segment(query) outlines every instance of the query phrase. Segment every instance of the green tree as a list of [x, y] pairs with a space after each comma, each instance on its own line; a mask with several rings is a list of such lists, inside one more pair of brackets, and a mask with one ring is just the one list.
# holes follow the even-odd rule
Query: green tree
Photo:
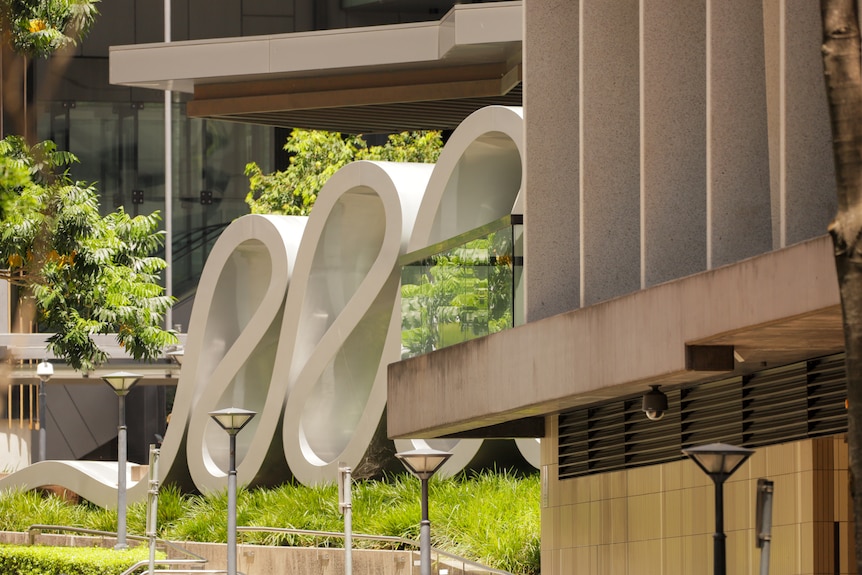
[[177, 341], [174, 334], [159, 327], [163, 316], [172, 303], [158, 283], [159, 273], [166, 265], [163, 259], [151, 255], [163, 244], [163, 233], [158, 231], [159, 214], [131, 217], [121, 209], [104, 217], [100, 216], [97, 192], [93, 187], [71, 179], [67, 167], [77, 160], [71, 153], [58, 151], [52, 142], [44, 142], [29, 148], [18, 136], [0, 140], [0, 266], [0, 277], [23, 289], [26, 297], [32, 297], [40, 327], [50, 333], [49, 349], [76, 369], [90, 370], [107, 360], [106, 355], [93, 340], [93, 334], [115, 334], [118, 342], [134, 359], [150, 359], [158, 356], [164, 347]]
[[[32, 114], [28, 114], [28, 99], [50, 99], [49, 93], [57, 85], [56, 80], [70, 61], [73, 52], [65, 49], [76, 45], [90, 30], [98, 14], [96, 3], [100, 0], [0, 0], [0, 32], [2, 36], [0, 47], [0, 66], [3, 96], [0, 100], [0, 137], [9, 134], [22, 135], [30, 144], [34, 128]], [[47, 58], [53, 55], [48, 64], [49, 72], [39, 85], [42, 93], [37, 96], [28, 95], [28, 70], [30, 61], [35, 58]], [[3, 125], [4, 117], [12, 128]]]
[[0, 25], [7, 34], [12, 48], [16, 53], [30, 57], [48, 57], [60, 49], [74, 45], [87, 34], [98, 13], [95, 5], [98, 0], [0, 0]]
[[406, 132], [389, 136], [386, 143], [381, 146], [368, 146], [362, 136], [342, 134], [335, 132], [293, 129], [283, 149], [291, 153], [287, 170], [264, 174], [256, 162], [248, 163], [245, 172], [250, 181], [250, 190], [245, 200], [254, 214], [308, 215], [316, 199], [318, 193], [329, 178], [345, 165], [360, 160], [431, 163], [435, 163], [443, 146], [440, 131]]

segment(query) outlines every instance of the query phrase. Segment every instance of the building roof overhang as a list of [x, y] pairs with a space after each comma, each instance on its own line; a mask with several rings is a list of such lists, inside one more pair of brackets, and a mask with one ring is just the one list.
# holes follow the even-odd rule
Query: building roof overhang
[[281, 126], [326, 129], [360, 133], [392, 132], [408, 129], [453, 129], [470, 113], [489, 104], [521, 105], [522, 13], [520, 0], [455, 6], [439, 21], [274, 35], [110, 47], [110, 83], [119, 85], [191, 93], [187, 106], [189, 116]]
[[797, 245], [656, 286], [601, 303], [551, 317], [390, 365], [388, 373], [388, 433], [394, 438], [487, 436], [489, 429], [508, 427], [573, 408], [644, 393], [652, 383], [671, 388], [692, 385], [840, 352], [844, 349], [841, 311], [831, 240], [826, 235]]
[[[0, 363], [0, 373], [11, 384], [31, 384], [39, 381], [36, 371], [37, 364], [44, 359], [54, 364], [54, 373], [50, 380], [50, 384], [78, 384], [101, 383], [101, 377], [110, 373], [121, 371], [133, 372], [142, 375], [141, 385], [176, 385], [181, 367], [167, 353], [172, 349], [164, 349], [165, 353], [149, 362], [135, 360], [116, 342], [116, 334], [97, 334], [92, 337], [100, 349], [106, 353], [108, 359], [106, 363], [89, 373], [83, 373], [74, 369], [48, 350], [49, 333], [1, 333], [0, 338]], [[177, 334], [178, 340], [177, 348], [182, 349], [186, 340], [186, 334]]]

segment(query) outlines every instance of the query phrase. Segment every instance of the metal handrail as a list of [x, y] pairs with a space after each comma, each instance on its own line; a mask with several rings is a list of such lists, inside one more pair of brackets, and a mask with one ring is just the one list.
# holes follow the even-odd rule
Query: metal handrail
[[[247, 532], [261, 532], [280, 533], [318, 537], [345, 538], [346, 533], [259, 526], [238, 526], [236, 531]], [[116, 532], [110, 532], [78, 527], [35, 524], [29, 527], [27, 531], [32, 545], [35, 532], [39, 532], [47, 530], [54, 531], [73, 532], [91, 535], [108, 536], [116, 536]], [[179, 565], [192, 564], [201, 565], [207, 563], [206, 559], [167, 540], [157, 539], [158, 544], [189, 556], [194, 559], [177, 559], [157, 560], [155, 564], [164, 565]], [[432, 552], [456, 562], [496, 575], [515, 575], [507, 571], [486, 566], [474, 561], [433, 547]], [[400, 544], [410, 546], [418, 549], [420, 545], [418, 541], [395, 536], [376, 535], [353, 533], [351, 538], [381, 541]], [[226, 570], [199, 570], [159, 570], [159, 573], [226, 573]], [[149, 561], [141, 561], [126, 570], [122, 575], [129, 575], [142, 566], [148, 566]], [[148, 541], [147, 537], [128, 534], [127, 539], [139, 541]]]
[[[344, 538], [345, 534], [341, 532], [334, 532], [272, 527], [260, 526], [238, 526], [236, 531], [251, 532], [263, 532], [284, 533], [298, 535], [304, 535], [318, 537], [327, 537]], [[353, 539], [363, 539], [383, 541], [394, 543], [398, 543], [418, 547], [419, 543], [417, 541], [395, 536], [375, 535], [352, 533]]]
[[[159, 569], [157, 574], [180, 573], [188, 574], [207, 573], [227, 573], [227, 570], [212, 570], [190, 569]], [[181, 565], [190, 564], [201, 565], [207, 562], [204, 559], [203, 563], [195, 560], [180, 560], [182, 559], [172, 560], [167, 559], [163, 560], [154, 560], [153, 565]], [[130, 575], [141, 568], [148, 568], [150, 564], [149, 560], [141, 560], [120, 574], [123, 575]], [[244, 575], [244, 574], [238, 571], [238, 575]]]
[[[180, 569], [159, 569], [157, 572], [158, 575], [174, 574], [199, 574], [203, 573], [216, 574], [226, 574], [227, 570]], [[142, 560], [132, 566], [120, 575], [130, 575], [142, 567], [149, 567], [149, 560]], [[176, 564], [178, 561], [162, 560], [156, 560], [153, 564], [158, 565]], [[236, 575], [246, 575], [242, 572], [238, 571]]]
[[[323, 537], [346, 538], [345, 533], [271, 527], [257, 526], [238, 526], [236, 531], [251, 532], [266, 532]], [[486, 566], [472, 560], [432, 547], [431, 551], [439, 556], [443, 556], [455, 561], [495, 575], [513, 575], [512, 573], [502, 570]], [[394, 536], [377, 535], [353, 533], [351, 538], [382, 541], [412, 546], [418, 549], [420, 545], [418, 541]]]

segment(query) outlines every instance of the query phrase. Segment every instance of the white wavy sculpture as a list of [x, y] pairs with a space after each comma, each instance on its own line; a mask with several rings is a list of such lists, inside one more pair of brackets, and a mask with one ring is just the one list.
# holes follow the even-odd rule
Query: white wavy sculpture
[[[490, 107], [475, 112], [451, 135], [436, 165], [360, 161], [344, 167], [325, 184], [309, 217], [248, 215], [233, 222], [217, 241], [202, 273], [192, 313], [172, 417], [161, 450], [161, 476], [206, 491], [224, 488], [228, 443], [225, 432], [209, 420], [209, 411], [233, 405], [259, 413], [237, 437], [238, 483], [275, 483], [291, 477], [306, 484], [335, 480], [340, 462], [355, 468], [365, 457], [380, 425], [386, 402], [386, 365], [400, 358], [401, 342], [398, 257], [520, 211], [523, 148], [521, 108]], [[34, 464], [0, 481], [0, 488], [59, 484], [104, 507], [116, 506], [116, 463], [48, 461]], [[480, 448], [482, 440], [428, 440], [434, 446], [455, 452], [440, 473], [453, 474], [468, 465]], [[536, 441], [517, 443], [529, 462], [538, 467]], [[145, 498], [147, 481], [140, 481], [129, 489], [129, 502]], [[424, 445], [424, 441], [395, 441], [395, 448], [402, 451]]]

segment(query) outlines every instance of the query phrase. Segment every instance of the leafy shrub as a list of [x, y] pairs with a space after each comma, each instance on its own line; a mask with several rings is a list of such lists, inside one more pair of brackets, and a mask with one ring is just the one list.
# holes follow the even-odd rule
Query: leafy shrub
[[148, 559], [148, 548], [141, 546], [121, 551], [103, 548], [61, 547], [6, 545], [0, 545], [0, 573], [12, 573], [20, 575], [118, 575], [137, 562]]
[[62, 525], [80, 525], [86, 514], [85, 510], [81, 506], [71, 505], [57, 494], [34, 491], [16, 490], [5, 493], [0, 499], [0, 524], [3, 530], [14, 531], [25, 531], [30, 525], [37, 524]]
[[[523, 477], [512, 473], [488, 471], [444, 480], [433, 478], [429, 486], [429, 513], [433, 546], [490, 566], [521, 575], [532, 575], [540, 572], [540, 485], [538, 473]], [[310, 486], [286, 484], [272, 489], [239, 489], [237, 496], [237, 517], [239, 526], [262, 526], [333, 532], [343, 532], [343, 519], [338, 508], [337, 487], [333, 484]], [[386, 477], [385, 481], [356, 481], [352, 489], [353, 533], [392, 536], [415, 541], [419, 539], [420, 503], [420, 481], [405, 473]], [[226, 542], [227, 490], [201, 495], [182, 494], [177, 487], [162, 486], [159, 500], [159, 538], [178, 541]], [[0, 494], [0, 530], [22, 531], [37, 523], [87, 527], [107, 531], [116, 531], [116, 511], [102, 509], [87, 503], [73, 505], [57, 497], [17, 491]], [[343, 546], [343, 539], [278, 533], [240, 532], [240, 540], [248, 543], [288, 546]], [[140, 502], [129, 506], [128, 529], [130, 534], [145, 535], [146, 504]], [[398, 544], [355, 538], [353, 543], [356, 548], [394, 548]]]
[[283, 148], [290, 153], [289, 165], [286, 170], [265, 174], [254, 161], [246, 166], [245, 173], [249, 178], [250, 187], [246, 200], [252, 213], [294, 215], [308, 215], [314, 204], [318, 194], [328, 179], [344, 166], [352, 162], [361, 160], [433, 163], [437, 161], [443, 146], [441, 134], [437, 131], [407, 132], [389, 135], [384, 145], [369, 146], [361, 136], [349, 136], [334, 132], [293, 129]]

